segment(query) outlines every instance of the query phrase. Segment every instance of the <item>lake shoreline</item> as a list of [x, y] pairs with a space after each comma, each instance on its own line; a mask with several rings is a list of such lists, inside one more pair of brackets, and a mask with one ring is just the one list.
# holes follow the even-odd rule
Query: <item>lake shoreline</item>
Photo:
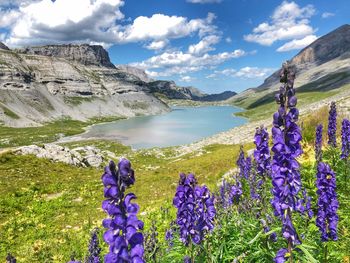
[[[243, 111], [245, 109], [230, 105], [199, 105], [193, 106], [188, 105], [184, 106], [172, 106], [172, 111], [166, 114], [155, 115], [151, 116], [137, 116], [113, 122], [107, 122], [90, 125], [84, 128], [84, 132], [77, 135], [61, 137], [53, 143], [64, 143], [93, 140], [100, 140], [117, 141], [124, 145], [132, 147], [134, 150], [141, 149], [163, 148], [172, 147], [181, 147], [185, 145], [189, 145], [237, 127], [250, 122], [248, 118], [236, 116], [236, 113]], [[158, 129], [150, 134], [150, 139], [159, 138], [156, 136], [164, 136], [158, 140], [165, 139], [171, 141], [174, 130], [182, 135], [178, 136], [185, 138], [185, 142], [179, 142], [178, 144], [166, 145], [161, 144], [152, 146], [152, 142], [147, 145], [149, 138], [140, 138], [146, 141], [145, 147], [125, 142], [129, 140], [129, 130], [133, 132], [138, 129], [143, 130], [145, 125], [149, 129]], [[176, 116], [177, 119], [171, 119], [171, 114]], [[157, 123], [157, 119], [166, 119], [161, 121]], [[215, 125], [218, 120], [221, 125]], [[198, 129], [195, 122], [199, 122]], [[145, 136], [141, 133], [140, 137]], [[145, 127], [146, 132], [149, 131]], [[129, 127], [131, 122], [131, 128]], [[192, 126], [194, 130], [191, 130]], [[105, 131], [102, 129], [108, 129]]]

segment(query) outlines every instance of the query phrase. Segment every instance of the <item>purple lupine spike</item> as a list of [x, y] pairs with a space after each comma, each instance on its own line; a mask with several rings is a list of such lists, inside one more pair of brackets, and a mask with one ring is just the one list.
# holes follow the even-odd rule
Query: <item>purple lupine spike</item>
[[158, 237], [158, 231], [156, 225], [156, 223], [153, 219], [152, 224], [150, 229], [145, 235], [145, 249], [147, 252], [147, 253], [152, 260], [153, 262], [157, 262], [157, 254], [159, 249], [160, 249]]
[[125, 195], [125, 189], [135, 183], [134, 173], [128, 160], [123, 158], [118, 162], [118, 171], [115, 164], [112, 160], [106, 168], [105, 166], [105, 171], [101, 178], [104, 185], [104, 195], [106, 199], [102, 203], [103, 210], [107, 212], [109, 216], [109, 218], [103, 220], [103, 226], [107, 229], [103, 236], [105, 241], [109, 246], [109, 253], [105, 256], [104, 261], [106, 263], [121, 262], [144, 262], [143, 234], [139, 231], [143, 229], [143, 222], [136, 217], [139, 210], [139, 206], [131, 201], [137, 198], [132, 192]]
[[335, 102], [331, 102], [328, 121], [328, 144], [333, 147], [336, 147], [337, 145], [336, 140], [337, 122], [337, 115], [336, 104]]
[[101, 249], [99, 245], [99, 242], [97, 234], [98, 230], [97, 228], [92, 231], [88, 249], [88, 256], [86, 260], [86, 263], [100, 263], [100, 255]]
[[337, 198], [336, 189], [336, 180], [334, 171], [328, 166], [330, 165], [320, 162], [317, 169], [317, 179], [316, 181], [318, 200], [317, 204], [318, 208], [316, 223], [321, 233], [321, 240], [325, 242], [329, 240], [338, 240], [337, 232], [338, 218], [337, 212], [339, 205]]
[[231, 184], [229, 194], [229, 199], [228, 201], [229, 205], [236, 204], [238, 203], [240, 198], [243, 193], [242, 189], [242, 185], [239, 178], [236, 175], [235, 182], [236, 183]]
[[341, 134], [342, 146], [341, 151], [342, 149], [341, 158], [342, 159], [346, 159], [349, 157], [350, 153], [350, 122], [348, 119], [344, 119], [342, 122], [342, 129]]
[[220, 191], [219, 200], [218, 200], [222, 207], [225, 208], [230, 205], [229, 198], [228, 194], [231, 187], [231, 186], [224, 178], [220, 187]]
[[321, 124], [319, 124], [316, 128], [315, 146], [315, 155], [317, 163], [321, 162], [322, 160], [322, 137], [323, 125]]
[[269, 136], [267, 130], [267, 129], [262, 126], [256, 129], [255, 137], [254, 138], [254, 142], [256, 146], [256, 148], [254, 151], [254, 157], [258, 174], [262, 177], [265, 177], [266, 175], [270, 176], [271, 164], [271, 158], [269, 146]]
[[244, 176], [245, 164], [245, 158], [243, 149], [243, 145], [242, 147], [241, 145], [239, 155], [237, 160], [236, 163], [239, 170], [239, 176], [242, 178]]
[[202, 241], [205, 234], [213, 229], [214, 225], [214, 219], [216, 212], [214, 205], [214, 199], [206, 185], [201, 187], [197, 185], [197, 182], [193, 174], [185, 175], [180, 173], [180, 181], [172, 204], [177, 208], [177, 218], [176, 222], [180, 228], [180, 240], [187, 246], [191, 241], [195, 244], [200, 244]]
[[[274, 154], [272, 163], [271, 174], [273, 189], [272, 187], [273, 199], [270, 201], [274, 209], [274, 214], [282, 219], [282, 232], [283, 236], [288, 242], [289, 254], [293, 246], [301, 243], [292, 221], [292, 212], [297, 209], [298, 199], [298, 194], [301, 188], [301, 181], [299, 169], [299, 164], [296, 159], [302, 152], [301, 145], [301, 132], [300, 128], [297, 124], [298, 116], [298, 111], [295, 107], [297, 102], [293, 85], [295, 77], [294, 69], [286, 63], [284, 63], [280, 75], [280, 80], [283, 84], [278, 97], [279, 110], [274, 114], [273, 128], [272, 129], [273, 145], [272, 150]], [[279, 259], [277, 254], [275, 260]]]
[[243, 175], [246, 180], [249, 180], [251, 174], [252, 166], [252, 162], [251, 157], [247, 157], [245, 160], [243, 171]]

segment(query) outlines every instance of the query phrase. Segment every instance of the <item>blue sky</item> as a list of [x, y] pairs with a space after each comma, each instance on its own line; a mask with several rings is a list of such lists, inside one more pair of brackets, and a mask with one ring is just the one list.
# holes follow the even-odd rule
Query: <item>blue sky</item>
[[154, 79], [175, 80], [179, 85], [196, 87], [208, 93], [214, 93], [226, 90], [240, 91], [261, 84], [265, 78], [280, 66], [283, 61], [292, 57], [304, 47], [319, 37], [344, 24], [349, 23], [350, 6], [348, 0], [290, 1], [263, 0], [102, 0], [0, 0], [0, 40], [12, 48], [33, 45], [71, 43], [83, 43], [100, 44], [107, 48], [113, 64], [129, 64], [143, 69]]

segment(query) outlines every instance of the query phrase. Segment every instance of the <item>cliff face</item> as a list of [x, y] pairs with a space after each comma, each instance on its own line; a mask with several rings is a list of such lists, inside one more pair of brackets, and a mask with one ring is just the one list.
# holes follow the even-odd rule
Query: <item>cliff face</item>
[[86, 44], [76, 45], [69, 44], [67, 45], [52, 45], [33, 47], [29, 47], [24, 49], [20, 49], [19, 52], [24, 54], [33, 55], [38, 55], [54, 57], [63, 58], [74, 61], [78, 62], [84, 65], [88, 65], [101, 66], [111, 68], [116, 68], [110, 61], [109, 56], [107, 52], [102, 46], [96, 45], [90, 45]]
[[137, 77], [125, 77], [125, 73], [117, 70], [109, 60], [108, 54], [101, 46], [75, 45], [65, 45], [61, 46], [49, 46], [28, 48], [24, 50], [15, 51], [0, 49], [0, 122], [6, 125], [17, 126], [39, 125], [43, 122], [50, 121], [63, 117], [70, 117], [74, 119], [83, 120], [94, 117], [111, 116], [131, 116], [163, 113], [169, 110], [168, 106], [149, 93], [147, 85]]

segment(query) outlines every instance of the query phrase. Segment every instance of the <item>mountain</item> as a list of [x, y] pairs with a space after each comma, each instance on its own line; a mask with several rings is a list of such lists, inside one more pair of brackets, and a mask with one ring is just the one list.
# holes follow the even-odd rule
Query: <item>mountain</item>
[[93, 45], [50, 45], [41, 47], [32, 47], [16, 50], [0, 49], [0, 120], [4, 125], [17, 126], [39, 125], [44, 122], [51, 121], [63, 117], [68, 117], [79, 120], [86, 120], [93, 117], [112, 116], [133, 116], [142, 114], [157, 114], [169, 111], [169, 107], [150, 93], [147, 84], [137, 77], [119, 70], [111, 63], [107, 51], [100, 46]]
[[0, 43], [0, 49], [6, 50], [10, 50], [9, 49], [6, 45], [1, 42]]
[[149, 90], [153, 93], [160, 98], [164, 98], [174, 100], [180, 99], [181, 100], [190, 100], [207, 102], [222, 101], [226, 100], [238, 94], [232, 91], [227, 91], [217, 94], [207, 94], [202, 92], [198, 89], [193, 87], [185, 87], [177, 86], [174, 81], [156, 80], [158, 81], [153, 81], [148, 83]]
[[[326, 91], [338, 88], [346, 84], [350, 83], [350, 25], [346, 24], [319, 38], [303, 49], [288, 62], [295, 64], [297, 77], [295, 84], [299, 92], [320, 91]], [[270, 76], [264, 80], [264, 83], [257, 87], [244, 91], [228, 101], [248, 108], [252, 108], [269, 102], [274, 100], [274, 94], [279, 86], [279, 69]]]
[[137, 77], [142, 81], [147, 83], [153, 81], [146, 73], [144, 70], [134, 67], [127, 65], [116, 65], [117, 70], [121, 71], [119, 72], [124, 72], [124, 73], [132, 75]]

